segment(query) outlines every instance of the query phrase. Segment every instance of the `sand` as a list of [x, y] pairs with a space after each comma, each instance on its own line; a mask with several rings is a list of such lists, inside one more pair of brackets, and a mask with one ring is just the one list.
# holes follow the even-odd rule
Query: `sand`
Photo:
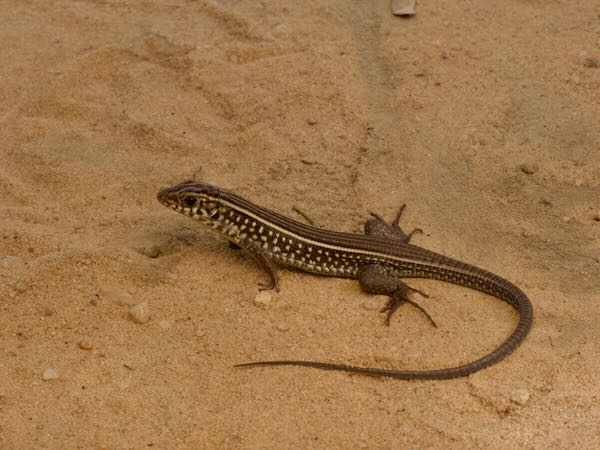
[[[5, 1], [0, 4], [0, 419], [0, 448], [589, 448], [600, 448], [600, 281], [600, 30], [598, 1], [421, 1], [412, 19], [391, 16], [388, 2], [97, 1]], [[431, 297], [419, 300], [439, 324], [436, 330], [414, 308], [404, 307], [386, 328], [377, 310], [386, 298], [364, 295], [355, 281], [312, 276], [282, 269], [282, 291], [256, 303], [257, 285], [266, 278], [247, 254], [234, 251], [194, 222], [163, 207], [155, 199], [159, 188], [192, 177], [212, 182], [303, 222], [302, 212], [321, 227], [358, 233], [371, 210], [391, 218], [399, 205], [406, 201], [405, 228], [422, 227], [414, 243], [489, 269], [516, 283], [530, 296], [535, 308], [535, 325], [525, 343], [505, 361], [465, 378], [436, 382], [408, 382], [298, 368], [234, 369], [233, 364], [272, 358], [303, 358], [393, 368], [440, 368], [471, 361], [496, 347], [516, 325], [516, 314], [509, 306], [489, 296], [440, 282], [408, 280]], [[128, 304], [146, 303], [149, 320], [136, 323], [129, 317]]]

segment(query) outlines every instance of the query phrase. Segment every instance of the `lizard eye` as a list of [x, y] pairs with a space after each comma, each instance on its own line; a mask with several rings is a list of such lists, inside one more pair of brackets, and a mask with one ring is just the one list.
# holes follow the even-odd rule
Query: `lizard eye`
[[186, 206], [191, 207], [195, 206], [197, 202], [197, 200], [195, 197], [189, 196], [184, 198], [183, 202]]

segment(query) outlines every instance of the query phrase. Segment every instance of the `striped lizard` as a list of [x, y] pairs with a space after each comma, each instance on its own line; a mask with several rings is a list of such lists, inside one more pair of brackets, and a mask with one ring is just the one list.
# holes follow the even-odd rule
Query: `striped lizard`
[[487, 293], [510, 304], [520, 315], [513, 331], [499, 347], [476, 360], [455, 367], [433, 370], [399, 370], [300, 360], [280, 360], [255, 362], [240, 364], [235, 367], [253, 366], [295, 365], [403, 379], [449, 379], [468, 375], [502, 360], [520, 345], [530, 330], [533, 319], [533, 308], [527, 296], [516, 286], [495, 274], [409, 243], [414, 231], [406, 235], [398, 225], [404, 204], [390, 226], [377, 214], [365, 223], [365, 235], [324, 230], [298, 222], [266, 208], [257, 205], [237, 195], [207, 183], [192, 181], [185, 181], [174, 186], [161, 189], [157, 196], [161, 203], [208, 226], [229, 240], [232, 244], [250, 252], [270, 277], [270, 283], [261, 284], [261, 289], [279, 289], [277, 266], [286, 266], [321, 275], [358, 279], [361, 287], [366, 293], [387, 295], [389, 299], [383, 311], [387, 312], [386, 323], [401, 304], [409, 303], [417, 307], [435, 324], [426, 312], [408, 297], [413, 292], [420, 292], [403, 283], [402, 278], [428, 278], [452, 283]]

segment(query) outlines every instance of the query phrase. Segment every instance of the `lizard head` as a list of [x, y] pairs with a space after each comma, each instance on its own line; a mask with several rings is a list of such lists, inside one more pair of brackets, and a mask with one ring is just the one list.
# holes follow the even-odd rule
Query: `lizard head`
[[216, 186], [206, 183], [188, 180], [171, 187], [163, 188], [158, 192], [157, 197], [160, 203], [182, 214], [202, 221], [209, 222], [217, 221], [219, 218], [221, 204], [219, 199], [220, 191]]

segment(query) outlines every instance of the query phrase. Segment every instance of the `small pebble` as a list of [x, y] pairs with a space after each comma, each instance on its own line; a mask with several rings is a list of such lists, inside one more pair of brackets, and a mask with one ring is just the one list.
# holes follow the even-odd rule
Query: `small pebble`
[[317, 120], [316, 119], [311, 117], [307, 119], [307, 123], [310, 125], [314, 125], [317, 124]]
[[563, 216], [562, 218], [563, 222], [568, 223], [572, 221], [572, 218], [569, 216]]
[[149, 244], [141, 247], [137, 250], [142, 254], [150, 258], [157, 258], [160, 254], [160, 246], [156, 244]]
[[2, 268], [3, 267], [9, 269], [16, 268], [21, 266], [24, 264], [24, 260], [21, 257], [17, 256], [5, 256], [1, 261]]
[[272, 303], [272, 297], [273, 299], [271, 292], [270, 292], [266, 290], [262, 290], [264, 291], [259, 291], [256, 295], [254, 299], [254, 303], [260, 305], [267, 307], [268, 306]]
[[279, 322], [276, 326], [276, 328], [280, 331], [284, 332], [289, 330], [289, 328], [290, 328], [288, 324], [284, 322]]
[[85, 350], [91, 350], [95, 347], [94, 346], [92, 342], [88, 340], [81, 340], [78, 345], [80, 349]]
[[127, 292], [113, 285], [105, 284], [100, 287], [99, 292], [101, 296], [106, 298], [110, 300], [119, 305], [126, 306], [132, 306], [136, 304], [136, 302], [131, 295]]
[[595, 212], [592, 218], [593, 218], [594, 221], [600, 221], [600, 210], [596, 212]]
[[150, 315], [149, 307], [147, 302], [143, 302], [133, 306], [129, 310], [129, 318], [135, 323], [142, 324], [146, 323], [149, 319]]
[[45, 369], [42, 375], [42, 380], [47, 381], [60, 378], [59, 377], [59, 375], [57, 371], [51, 368], [46, 368], [48, 369]]
[[530, 397], [530, 392], [524, 389], [518, 389], [514, 391], [513, 391], [510, 397], [510, 399], [512, 402], [522, 406], [526, 404]]
[[416, 0], [392, 0], [390, 4], [392, 13], [397, 16], [411, 16], [415, 15]]
[[519, 166], [520, 170], [525, 173], [528, 174], [532, 174], [536, 173], [539, 169], [539, 168], [538, 164], [534, 163], [524, 163], [520, 165]]
[[55, 308], [54, 308], [50, 306], [45, 306], [43, 310], [43, 314], [45, 317], [49, 317], [55, 314], [56, 312]]
[[168, 329], [171, 327], [171, 323], [167, 320], [161, 320], [159, 323], [159, 327], [164, 330]]
[[363, 301], [362, 306], [364, 309], [369, 310], [376, 310], [381, 308], [381, 306], [379, 302], [374, 298], [368, 298]]
[[599, 68], [600, 66], [600, 62], [598, 59], [591, 57], [589, 57], [584, 60], [583, 65], [588, 68]]
[[202, 326], [198, 326], [196, 329], [195, 334], [198, 337], [202, 337], [206, 335], [206, 331]]
[[28, 285], [25, 281], [21, 280], [17, 280], [14, 286], [15, 291], [18, 293], [23, 293], [27, 290], [29, 286]]
[[584, 182], [583, 179], [578, 178], [578, 179], [575, 180], [575, 185], [578, 187], [582, 186]]

